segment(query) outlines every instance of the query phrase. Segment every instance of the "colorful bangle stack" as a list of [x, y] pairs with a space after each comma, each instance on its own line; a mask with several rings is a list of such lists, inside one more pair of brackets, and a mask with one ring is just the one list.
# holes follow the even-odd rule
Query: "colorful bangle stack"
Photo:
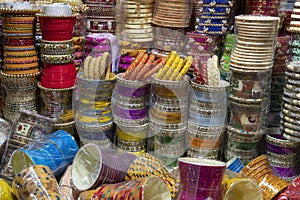
[[153, 20], [153, 24], [157, 25], [158, 26], [177, 28], [184, 28], [188, 27], [190, 22], [192, 10], [192, 1], [182, 1], [176, 0], [172, 1], [160, 0], [155, 4], [155, 8]]
[[191, 69], [192, 73], [195, 75], [196, 79], [205, 84], [207, 83], [207, 60], [212, 57], [217, 49], [216, 42], [216, 37], [192, 32], [189, 32], [185, 35], [187, 35], [187, 43], [186, 47], [187, 55], [192, 56], [193, 56], [193, 63]]
[[[281, 97], [283, 95], [283, 91], [285, 82], [285, 74], [287, 62], [289, 59], [289, 52], [290, 48], [291, 38], [290, 36], [278, 36], [277, 39], [276, 45], [274, 62], [273, 66], [272, 75], [271, 90], [271, 94], [270, 111], [273, 113], [269, 113], [274, 115], [279, 113], [281, 109], [282, 100]], [[299, 48], [300, 46], [300, 42], [299, 45], [296, 39], [292, 43], [292, 48]]]
[[278, 16], [278, 8], [281, 2], [280, 0], [261, 0], [263, 1], [255, 0], [248, 0], [247, 3], [247, 14], [259, 15], [274, 16]]
[[225, 154], [226, 159], [229, 160], [236, 156], [244, 165], [248, 164], [251, 160], [257, 157], [261, 152], [263, 134], [255, 134], [244, 132], [231, 126], [228, 126], [227, 129], [228, 139], [227, 146]]
[[262, 190], [263, 195], [265, 200], [266, 199], [271, 199], [278, 195], [280, 193], [286, 188], [288, 187], [289, 183], [280, 178], [276, 176], [272, 173], [270, 163], [265, 155], [262, 155], [254, 159], [244, 167], [240, 173], [243, 176], [249, 177], [253, 180], [259, 185]]
[[223, 80], [230, 81], [231, 79], [230, 61], [231, 56], [234, 46], [236, 42], [236, 36], [233, 34], [227, 34], [226, 36], [225, 43], [223, 49], [223, 54], [220, 61], [220, 70], [221, 76]]
[[295, 61], [293, 62], [292, 62], [287, 65], [286, 78], [286, 82], [282, 98], [283, 100], [282, 108], [280, 116], [281, 117], [280, 126], [282, 132], [284, 137], [285, 138], [292, 141], [299, 142], [300, 140], [298, 121], [300, 118], [299, 111], [300, 113], [298, 106], [300, 105], [299, 100], [300, 100], [299, 93], [300, 90], [299, 87], [300, 80], [299, 82], [300, 75], [299, 77], [300, 67], [299, 62]]
[[[35, 15], [36, 11], [35, 10], [25, 11], [19, 13], [14, 10], [8, 11], [2, 10], [2, 17], [4, 41], [3, 48], [3, 54], [5, 55], [3, 61], [3, 73], [10, 74], [28, 74], [35, 73], [40, 71], [37, 57], [37, 53], [35, 50], [33, 34], [34, 32], [33, 28], [36, 20]], [[31, 50], [35, 52], [34, 56], [23, 53], [27, 50]], [[10, 54], [11, 51], [14, 54]], [[19, 57], [15, 57], [16, 54]]]
[[50, 169], [49, 167], [42, 165], [38, 165], [34, 166], [31, 166], [23, 170], [19, 173], [17, 175], [15, 179], [14, 177], [13, 184], [13, 188], [15, 192], [15, 194], [18, 198], [29, 199], [32, 195], [36, 198], [43, 199], [53, 198], [57, 199], [61, 199], [65, 198], [60, 194], [60, 191], [59, 186], [55, 178], [53, 173]]
[[182, 81], [174, 81], [162, 80], [155, 78], [153, 79], [152, 84], [153, 93], [152, 104], [149, 114], [150, 120], [150, 131], [149, 131], [151, 139], [149, 139], [149, 152], [160, 159], [168, 166], [176, 166], [178, 158], [183, 155], [187, 147], [186, 142], [187, 144], [187, 129], [188, 107], [187, 105], [188, 101], [188, 93], [189, 79], [186, 75]]
[[229, 23], [230, 17], [232, 14], [232, 10], [234, 1], [220, 1], [216, 0], [218, 1], [203, 1], [202, 3], [198, 4], [198, 9], [196, 15], [196, 24], [195, 28], [196, 32], [203, 34], [213, 35], [218, 36], [224, 35], [232, 29], [231, 25]]
[[110, 0], [106, 1], [98, 0], [87, 0], [85, 5], [86, 5], [88, 9], [86, 15], [87, 20], [86, 23], [86, 30], [87, 34], [108, 33], [114, 34], [116, 30], [116, 22], [114, 6], [114, 1]]
[[93, 79], [86, 78], [84, 73], [79, 72], [77, 76], [77, 86], [78, 90], [76, 93], [76, 98], [77, 100], [75, 108], [76, 109], [75, 114], [76, 127], [81, 141], [84, 145], [88, 143], [92, 143], [106, 146], [110, 149], [115, 142], [115, 138], [113, 122], [113, 116], [111, 106], [111, 98], [115, 83], [115, 75], [111, 73], [111, 77], [107, 80]]
[[189, 145], [188, 156], [193, 157], [202, 157], [216, 159], [220, 159], [220, 150], [223, 142], [223, 138], [225, 129], [227, 112], [227, 92], [229, 85], [229, 83], [225, 81], [222, 81], [222, 86], [218, 87], [211, 87], [206, 85], [202, 85], [197, 79], [192, 79], [191, 84], [192, 89], [191, 98], [189, 109], [188, 129], [189, 141]]
[[13, 122], [18, 116], [18, 112], [23, 109], [26, 109], [32, 111], [39, 111], [38, 96], [37, 80], [40, 72], [34, 73], [35, 74], [13, 75], [7, 74], [1, 71], [0, 73], [3, 89], [3, 103], [3, 114], [4, 118], [11, 122]]
[[280, 128], [271, 128], [266, 136], [265, 147], [265, 153], [269, 160], [271, 165], [272, 171], [275, 175], [279, 177], [288, 181], [290, 181], [296, 177], [297, 176], [296, 169], [297, 154], [296, 153], [299, 145], [298, 143], [289, 141], [284, 138], [280, 132]]
[[31, 143], [34, 139], [38, 139], [52, 132], [54, 127], [54, 121], [49, 118], [40, 115], [30, 111], [23, 110], [18, 113], [18, 117], [15, 120], [12, 126], [7, 126], [9, 125], [1, 122], [1, 129], [9, 128], [15, 129], [11, 132], [12, 134], [7, 144], [7, 148], [4, 152], [5, 158], [2, 163], [1, 172], [2, 176], [8, 180], [12, 181], [14, 177], [14, 174], [11, 162], [11, 156], [14, 151], [20, 148], [26, 146], [30, 141]]
[[239, 130], [242, 130], [248, 133], [254, 133], [258, 132], [260, 133], [265, 130], [267, 125], [266, 121], [269, 110], [270, 96], [271, 75], [271, 71], [269, 70], [258, 72], [247, 72], [247, 70], [242, 70], [238, 71], [234, 68], [232, 71], [232, 78], [231, 82], [232, 88], [229, 96], [230, 102], [231, 117], [229, 123], [232, 126]]
[[123, 78], [124, 73], [117, 74], [117, 81], [113, 96], [114, 96], [115, 100], [112, 106], [113, 111], [114, 121], [117, 125], [118, 147], [122, 150], [139, 155], [146, 152], [146, 142], [148, 126], [148, 118], [147, 97], [150, 87], [149, 82], [127, 80]]

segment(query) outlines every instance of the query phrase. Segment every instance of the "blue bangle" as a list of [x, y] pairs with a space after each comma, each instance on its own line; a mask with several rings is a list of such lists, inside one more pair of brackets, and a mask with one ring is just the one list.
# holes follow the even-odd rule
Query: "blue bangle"
[[222, 4], [230, 5], [234, 2], [227, 0], [212, 0], [214, 1], [210, 0], [203, 0], [203, 3], [206, 7], [208, 5], [213, 6], [217, 6], [215, 5]]
[[198, 17], [200, 18], [214, 18], [218, 19], [219, 18], [220, 19], [225, 18], [223, 19], [228, 19], [228, 14], [222, 13], [224, 14], [217, 14], [219, 15], [213, 14], [200, 14], [202, 15]]
[[196, 18], [196, 22], [198, 23], [207, 24], [227, 24], [228, 22], [228, 20], [226, 19], [222, 19], [224, 20], [220, 19], [206, 19]]
[[225, 26], [196, 26], [196, 30], [200, 31], [209, 32], [225, 32], [229, 30], [229, 29], [228, 25], [223, 25]]
[[200, 12], [204, 14], [204, 13], [207, 14], [221, 13], [225, 14], [229, 14], [231, 12], [231, 8], [229, 7], [212, 7], [214, 8], [208, 7], [203, 7], [199, 9]]

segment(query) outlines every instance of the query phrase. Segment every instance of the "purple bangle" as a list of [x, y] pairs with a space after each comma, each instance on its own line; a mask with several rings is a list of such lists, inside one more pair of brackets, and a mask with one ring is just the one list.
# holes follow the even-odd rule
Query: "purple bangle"
[[275, 166], [271, 165], [271, 168], [274, 175], [282, 178], [289, 178], [297, 176], [296, 170], [295, 170], [294, 166], [289, 167], [285, 167]]
[[145, 96], [148, 92], [149, 91], [149, 87], [133, 88], [128, 87], [118, 84], [117, 83], [117, 88], [120, 95], [128, 97], [141, 97]]
[[116, 107], [115, 109], [115, 113], [118, 117], [126, 119], [134, 119], [132, 120], [138, 119], [145, 118], [147, 113], [146, 109], [144, 108], [145, 109], [135, 110], [130, 110], [119, 107]]
[[268, 142], [266, 142], [265, 145], [265, 149], [273, 153], [280, 154], [285, 154], [296, 153], [297, 151], [297, 147], [285, 148], [287, 147], [282, 147], [272, 144]]
[[79, 52], [74, 52], [75, 59], [81, 59], [83, 57], [83, 53], [81, 51]]
[[132, 62], [135, 58], [136, 57], [126, 56], [122, 56], [121, 59], [121, 63], [124, 64], [131, 64]]

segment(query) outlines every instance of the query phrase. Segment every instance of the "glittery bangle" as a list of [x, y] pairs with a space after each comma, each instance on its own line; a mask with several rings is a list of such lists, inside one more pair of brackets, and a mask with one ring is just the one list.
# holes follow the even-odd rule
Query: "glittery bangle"
[[74, 54], [58, 55], [52, 55], [44, 54], [42, 55], [41, 56], [41, 61], [46, 63], [53, 64], [59, 64], [70, 63], [74, 61]]

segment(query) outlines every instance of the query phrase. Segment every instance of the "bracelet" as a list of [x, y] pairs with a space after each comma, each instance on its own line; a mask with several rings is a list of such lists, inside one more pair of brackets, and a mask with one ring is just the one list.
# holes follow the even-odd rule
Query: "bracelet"
[[70, 63], [74, 61], [74, 54], [60, 55], [48, 55], [42, 54], [41, 57], [41, 61], [46, 63], [53, 64], [61, 64]]

